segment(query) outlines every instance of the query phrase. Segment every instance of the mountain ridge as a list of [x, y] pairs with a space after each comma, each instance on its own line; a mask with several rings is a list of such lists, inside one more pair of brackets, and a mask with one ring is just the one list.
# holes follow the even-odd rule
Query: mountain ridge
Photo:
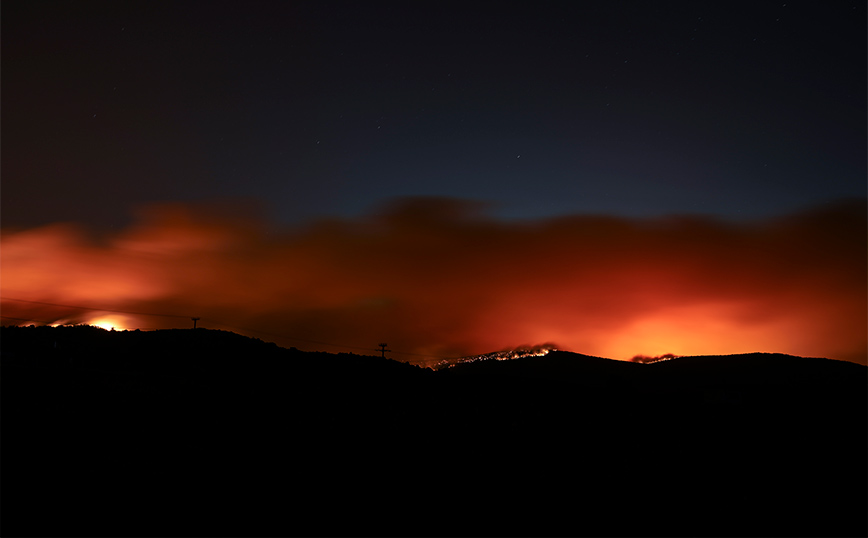
[[[111, 331], [98, 327], [85, 325], [53, 327], [52, 326], [8, 326], [0, 327], [10, 337], [12, 331], [37, 333], [43, 331], [41, 335], [32, 334], [28, 337], [36, 346], [44, 349], [47, 341], [56, 349], [59, 340], [62, 353], [67, 345], [77, 346], [85, 342], [85, 338], [74, 338], [64, 341], [59, 331], [78, 332], [80, 337], [86, 334], [92, 339], [86, 345], [94, 346], [96, 335], [104, 337], [121, 337], [131, 336], [139, 339], [133, 343], [137, 345], [149, 339], [160, 340], [163, 345], [174, 344], [184, 346], [184, 351], [194, 351], [191, 346], [203, 344], [201, 340], [192, 340], [193, 335], [207, 334], [211, 340], [219, 338], [223, 344], [232, 341], [236, 345], [241, 342], [258, 347], [258, 352], [279, 350], [300, 355], [306, 354], [311, 357], [328, 358], [344, 364], [349, 357], [364, 361], [383, 357], [353, 353], [331, 353], [315, 351], [300, 351], [293, 347], [283, 348], [274, 343], [228, 331], [216, 329], [163, 329], [151, 331], [130, 330]], [[498, 352], [492, 352], [459, 359], [449, 367], [463, 367], [473, 363], [502, 362], [544, 359], [548, 353], [554, 357], [568, 357], [590, 361], [624, 364], [658, 365], [668, 363], [681, 365], [687, 362], [727, 360], [733, 362], [741, 358], [761, 359], [774, 358], [788, 358], [801, 361], [828, 361], [832, 363], [845, 363], [865, 367], [856, 363], [821, 357], [805, 357], [780, 353], [755, 352], [721, 355], [686, 355], [647, 363], [621, 360], [589, 355], [578, 352], [550, 348], [545, 348], [545, 354], [534, 354], [535, 348]], [[0, 348], [7, 358], [22, 351], [16, 341], [12, 351], [8, 343]], [[506, 353], [523, 355], [505, 359], [497, 357]], [[389, 358], [390, 361], [410, 365], [410, 363]], [[186, 340], [169, 336], [187, 336]], [[44, 342], [37, 342], [39, 337], [45, 338]], [[100, 347], [106, 347], [103, 337]]]
[[[836, 361], [767, 354], [688, 358], [643, 365], [553, 350], [544, 356], [471, 362], [436, 371], [374, 356], [304, 352], [221, 331], [185, 329], [161, 333], [109, 332], [99, 328], [3, 328], [0, 359], [3, 406], [4, 535], [125, 536], [442, 535], [865, 535], [868, 447], [865, 366]], [[795, 366], [784, 376], [780, 364]]]

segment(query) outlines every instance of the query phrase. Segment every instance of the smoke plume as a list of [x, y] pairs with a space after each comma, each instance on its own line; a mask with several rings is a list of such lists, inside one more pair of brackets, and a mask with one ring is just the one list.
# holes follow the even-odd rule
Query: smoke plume
[[487, 217], [480, 205], [455, 199], [418, 198], [397, 200], [376, 213], [359, 218], [325, 220], [285, 231], [242, 209], [170, 204], [144, 209], [135, 225], [119, 231], [94, 233], [72, 224], [56, 224], [33, 229], [3, 231], [0, 253], [3, 323], [108, 323], [119, 328], [192, 327], [191, 316], [202, 317], [199, 326], [228, 329], [304, 349], [374, 351], [379, 342], [387, 342], [398, 359], [423, 362], [551, 341], [560, 349], [625, 360], [638, 356], [722, 354], [762, 351], [826, 357], [866, 363], [866, 335], [866, 211], [864, 201], [840, 204], [769, 221], [738, 224], [692, 216], [637, 220], [605, 216], [570, 216], [527, 222], [502, 221]]

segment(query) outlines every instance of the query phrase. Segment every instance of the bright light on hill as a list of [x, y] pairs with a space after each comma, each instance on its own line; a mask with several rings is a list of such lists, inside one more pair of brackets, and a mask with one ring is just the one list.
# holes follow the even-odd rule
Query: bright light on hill
[[108, 330], [127, 330], [126, 320], [123, 316], [115, 315], [106, 315], [91, 320], [86, 323], [89, 325], [99, 327]]
[[439, 369], [452, 367], [458, 364], [488, 360], [495, 360], [500, 361], [516, 359], [528, 357], [544, 356], [552, 351], [556, 351], [555, 347], [549, 344], [538, 346], [529, 349], [521, 348], [506, 350], [456, 359], [451, 359], [443, 360], [435, 366], [435, 369]]

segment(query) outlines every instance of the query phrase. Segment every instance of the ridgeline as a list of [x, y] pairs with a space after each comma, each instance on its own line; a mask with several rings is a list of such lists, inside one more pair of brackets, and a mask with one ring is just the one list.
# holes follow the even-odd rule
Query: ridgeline
[[3, 454], [3, 536], [575, 535], [806, 536], [868, 535], [868, 429], [866, 367], [847, 362], [772, 354], [680, 358], [652, 364], [629, 363], [558, 351], [540, 357], [472, 362], [434, 371], [379, 357], [298, 351], [219, 330], [111, 331], [79, 325], [75, 327], [5, 327], [0, 330]]

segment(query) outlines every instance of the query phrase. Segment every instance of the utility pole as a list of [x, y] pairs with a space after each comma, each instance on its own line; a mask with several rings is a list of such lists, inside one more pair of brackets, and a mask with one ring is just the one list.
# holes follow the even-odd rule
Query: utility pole
[[201, 319], [198, 317], [192, 317], [191, 319], [193, 322], [193, 328], [196, 329], [196, 322]]
[[380, 343], [379, 345], [381, 349], [377, 351], [381, 351], [381, 355], [384, 359], [385, 357], [385, 352], [391, 352], [391, 350], [386, 349], [387, 344], [385, 343]]

